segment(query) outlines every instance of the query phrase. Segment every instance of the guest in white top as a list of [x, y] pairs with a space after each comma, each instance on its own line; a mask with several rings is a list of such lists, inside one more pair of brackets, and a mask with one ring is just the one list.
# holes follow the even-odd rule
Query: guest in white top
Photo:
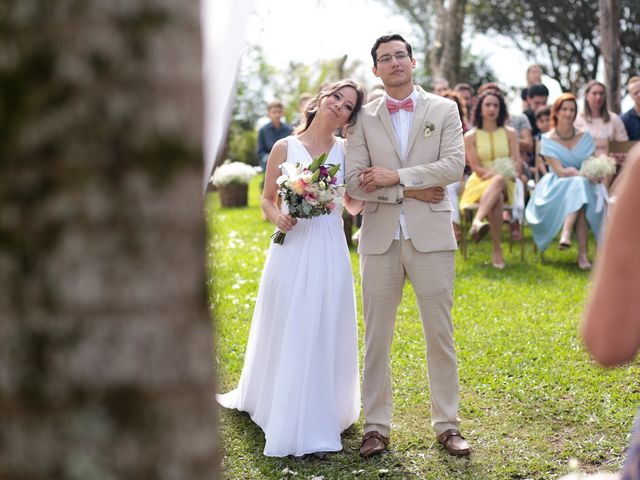
[[624, 124], [618, 115], [608, 110], [606, 98], [606, 88], [604, 84], [596, 80], [591, 80], [586, 87], [584, 104], [582, 112], [576, 119], [575, 126], [588, 131], [593, 138], [596, 145], [595, 155], [608, 154], [610, 141], [625, 141], [629, 139]]

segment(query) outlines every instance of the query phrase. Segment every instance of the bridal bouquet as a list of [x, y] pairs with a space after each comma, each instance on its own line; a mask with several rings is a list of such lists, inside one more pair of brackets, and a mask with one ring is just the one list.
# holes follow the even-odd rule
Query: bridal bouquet
[[593, 179], [598, 182], [604, 180], [605, 178], [614, 174], [616, 170], [616, 163], [614, 159], [605, 155], [601, 155], [597, 156], [592, 156], [583, 162], [579, 173], [583, 176]]
[[501, 157], [495, 159], [491, 165], [491, 169], [496, 175], [500, 175], [506, 180], [514, 180], [516, 176], [515, 168], [513, 160], [509, 157]]
[[[322, 153], [311, 164], [306, 167], [299, 163], [293, 164], [285, 162], [280, 167], [283, 174], [275, 181], [279, 187], [278, 193], [286, 204], [290, 214], [295, 218], [310, 218], [331, 213], [342, 206], [343, 198], [346, 189], [344, 185], [338, 185], [336, 175], [340, 168], [340, 164], [330, 165], [323, 164], [328, 157], [327, 153]], [[273, 243], [283, 244], [286, 233], [279, 230], [272, 235]]]

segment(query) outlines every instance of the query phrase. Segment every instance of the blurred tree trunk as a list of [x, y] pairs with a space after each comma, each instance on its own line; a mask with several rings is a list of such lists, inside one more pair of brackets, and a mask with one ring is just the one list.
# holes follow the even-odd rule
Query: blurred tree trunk
[[76, 479], [216, 479], [218, 461], [211, 326], [206, 304], [202, 177], [202, 101], [199, 3], [180, 0], [130, 0], [123, 2], [60, 0], [15, 0], [0, 3], [0, 299], [0, 478], [7, 480], [53, 478]]
[[434, 78], [446, 78], [452, 87], [460, 81], [460, 76], [462, 57], [462, 39], [465, 18], [466, 0], [449, 0], [448, 5], [442, 0], [433, 0], [437, 20], [436, 25], [435, 41], [430, 51], [431, 72]]
[[420, 42], [421, 46], [413, 45], [413, 52], [414, 58], [424, 53], [424, 63], [421, 69], [420, 77], [427, 78], [433, 74], [430, 67], [431, 61], [431, 54], [434, 44], [432, 25], [434, 18], [434, 9], [432, 4], [432, 0], [379, 0], [384, 4], [389, 6], [394, 10], [407, 18], [412, 26], [415, 30]]
[[620, 6], [617, 0], [599, 0], [600, 12], [599, 28], [601, 39], [601, 45], [600, 47], [605, 66], [605, 82], [607, 89], [607, 100], [609, 108], [616, 113], [620, 113], [620, 70], [621, 58], [620, 35]]

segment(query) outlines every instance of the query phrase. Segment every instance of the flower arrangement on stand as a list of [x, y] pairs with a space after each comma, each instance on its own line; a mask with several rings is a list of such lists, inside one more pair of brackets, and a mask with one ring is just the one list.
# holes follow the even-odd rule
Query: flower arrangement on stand
[[232, 162], [228, 160], [215, 169], [210, 181], [214, 187], [218, 190], [222, 207], [240, 207], [247, 206], [248, 202], [248, 185], [251, 179], [257, 173], [255, 168], [242, 162]]

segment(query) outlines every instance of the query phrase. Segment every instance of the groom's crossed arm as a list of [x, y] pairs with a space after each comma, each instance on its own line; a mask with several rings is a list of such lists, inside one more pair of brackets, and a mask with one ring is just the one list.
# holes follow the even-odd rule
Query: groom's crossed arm
[[[392, 203], [398, 203], [403, 197], [403, 188], [399, 183], [399, 176], [394, 183], [392, 177], [388, 185], [382, 186], [367, 190], [363, 188], [363, 178], [364, 172], [373, 168], [380, 168], [371, 166], [371, 160], [364, 132], [362, 121], [357, 121], [353, 129], [349, 133], [346, 150], [346, 175], [347, 191], [352, 198], [371, 202]], [[396, 171], [388, 170], [391, 174]]]
[[443, 116], [442, 132], [440, 137], [439, 154], [438, 160], [410, 167], [402, 168], [397, 171], [405, 190], [405, 197], [408, 190], [420, 190], [437, 185], [444, 186], [460, 180], [463, 174], [465, 153], [464, 146], [464, 139], [462, 133], [462, 126], [456, 104], [448, 101], [448, 110]]
[[361, 121], [357, 123], [347, 142], [346, 176], [348, 193], [353, 197], [361, 200], [388, 203], [397, 203], [404, 197], [410, 197], [435, 204], [444, 198], [444, 185], [455, 182], [461, 177], [464, 166], [464, 146], [461, 133], [462, 127], [455, 104], [451, 104], [453, 110], [446, 115], [440, 142], [440, 159], [436, 162], [394, 170], [372, 165]]

